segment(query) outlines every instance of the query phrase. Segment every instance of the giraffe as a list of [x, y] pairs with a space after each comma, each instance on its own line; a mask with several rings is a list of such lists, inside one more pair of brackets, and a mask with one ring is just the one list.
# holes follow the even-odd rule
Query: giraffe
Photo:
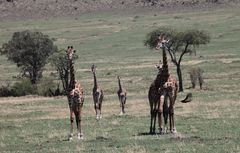
[[121, 115], [125, 114], [125, 110], [123, 109], [125, 109], [126, 99], [127, 94], [126, 89], [122, 88], [121, 81], [120, 82], [120, 78], [121, 77], [117, 76], [118, 80], [119, 90], [118, 89], [117, 93], [120, 103], [120, 115]]
[[155, 132], [155, 128], [156, 120], [158, 109], [160, 94], [159, 96], [158, 90], [160, 87], [160, 83], [162, 72], [162, 63], [160, 59], [159, 64], [158, 64], [154, 66], [158, 69], [158, 73], [155, 79], [151, 84], [149, 89], [148, 96], [150, 108], [151, 121], [150, 124], [150, 134], [156, 133]]
[[96, 119], [98, 119], [102, 118], [101, 107], [102, 107], [102, 103], [104, 95], [103, 96], [103, 91], [99, 85], [98, 87], [96, 76], [96, 66], [94, 65], [92, 65], [91, 70], [93, 74], [94, 80], [93, 94], [92, 92], [93, 96], [94, 106], [96, 114]]
[[[162, 49], [163, 64], [162, 67], [162, 73], [160, 81], [160, 86], [159, 91], [158, 91], [160, 95], [158, 109], [158, 121], [160, 130], [160, 134], [164, 134], [165, 133], [167, 128], [167, 126], [166, 128], [168, 116], [169, 117], [170, 131], [172, 133], [177, 133], [177, 132], [174, 121], [174, 105], [177, 97], [178, 89], [178, 84], [176, 78], [169, 72], [167, 60], [166, 49], [168, 44], [170, 40], [164, 35], [160, 35], [159, 38], [158, 43], [156, 47], [156, 49]], [[165, 127], [163, 130], [162, 121], [163, 117], [164, 118], [165, 126]], [[168, 105], [168, 101], [169, 99], [169, 103]]]
[[72, 59], [75, 52], [75, 51], [72, 46], [68, 46], [68, 48], [66, 52], [67, 54], [68, 67], [70, 76], [70, 82], [69, 80], [67, 95], [69, 104], [70, 114], [70, 122], [71, 124], [70, 129], [69, 140], [72, 140], [73, 134], [73, 128], [74, 116], [75, 114], [75, 118], [77, 126], [78, 133], [77, 136], [79, 140], [82, 140], [83, 138], [83, 134], [81, 128], [81, 116], [84, 99], [84, 94], [83, 89], [80, 84], [75, 79], [74, 64]]

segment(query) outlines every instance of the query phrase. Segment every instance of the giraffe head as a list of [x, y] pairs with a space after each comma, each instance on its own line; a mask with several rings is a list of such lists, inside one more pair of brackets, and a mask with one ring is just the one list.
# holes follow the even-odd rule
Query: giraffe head
[[158, 41], [158, 42], [156, 46], [156, 49], [159, 49], [165, 47], [165, 46], [169, 41], [169, 40], [165, 34], [161, 34], [160, 36], [159, 34]]
[[161, 60], [159, 60], [159, 63], [154, 66], [159, 70], [160, 73], [162, 70], [163, 64]]
[[70, 95], [74, 97], [72, 98], [78, 98], [80, 103], [84, 101], [84, 95], [83, 90], [80, 84], [80, 83], [75, 82], [75, 88], [71, 91]]
[[68, 46], [68, 47], [66, 51], [68, 59], [72, 59], [74, 53], [76, 52], [73, 48], [73, 46]]
[[96, 66], [94, 64], [91, 66], [91, 70], [94, 74], [96, 70]]

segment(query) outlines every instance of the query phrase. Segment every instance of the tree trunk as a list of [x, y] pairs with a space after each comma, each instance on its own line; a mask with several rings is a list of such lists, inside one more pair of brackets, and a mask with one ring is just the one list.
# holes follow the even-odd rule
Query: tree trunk
[[180, 64], [175, 65], [177, 66], [177, 73], [179, 81], [179, 92], [183, 92], [183, 85], [182, 74], [180, 66]]
[[32, 75], [30, 79], [31, 79], [31, 82], [34, 86], [36, 84], [37, 80], [37, 65], [36, 60], [34, 55], [33, 57], [33, 64], [31, 68], [32, 70]]
[[32, 80], [33, 81], [31, 81], [33, 85], [36, 84], [37, 80], [37, 73], [35, 69], [33, 71]]
[[30, 79], [32, 85], [35, 85], [36, 83], [36, 73], [35, 75], [34, 70], [30, 70], [32, 71], [28, 71], [29, 75], [29, 79]]

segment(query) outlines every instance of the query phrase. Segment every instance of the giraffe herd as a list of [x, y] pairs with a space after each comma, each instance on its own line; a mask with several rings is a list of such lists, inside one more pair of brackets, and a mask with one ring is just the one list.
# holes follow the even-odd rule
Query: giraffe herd
[[[177, 133], [174, 121], [174, 105], [177, 97], [178, 89], [178, 85], [177, 81], [169, 71], [167, 61], [166, 48], [165, 46], [168, 41], [164, 35], [160, 35], [157, 43], [156, 49], [162, 49], [163, 56], [163, 60], [159, 62], [156, 66], [158, 73], [155, 79], [150, 86], [148, 94], [149, 103], [150, 107], [150, 114], [151, 118], [150, 123], [150, 134], [155, 134], [156, 120], [158, 123], [159, 133], [162, 134], [167, 133], [168, 129], [167, 124], [169, 118], [169, 129], [171, 133]], [[79, 140], [83, 139], [83, 134], [81, 128], [81, 117], [82, 109], [84, 101], [84, 93], [80, 83], [75, 80], [75, 76], [74, 65], [72, 59], [73, 55], [75, 51], [72, 46], [69, 46], [66, 52], [68, 61], [70, 79], [68, 89], [67, 97], [69, 102], [70, 116], [71, 127], [70, 131], [69, 140], [72, 140], [73, 132], [73, 126], [74, 116], [75, 114], [76, 125], [77, 123], [78, 134], [77, 136]], [[93, 76], [94, 80], [93, 87], [93, 92], [92, 92], [95, 111], [97, 120], [102, 119], [102, 114], [101, 109], [104, 96], [102, 88], [98, 84], [96, 76], [96, 66], [92, 64], [91, 69]], [[125, 114], [125, 107], [127, 96], [127, 91], [122, 87], [121, 83], [120, 76], [117, 76], [119, 88], [117, 92], [120, 104], [120, 115]], [[162, 124], [164, 119], [164, 125]]]

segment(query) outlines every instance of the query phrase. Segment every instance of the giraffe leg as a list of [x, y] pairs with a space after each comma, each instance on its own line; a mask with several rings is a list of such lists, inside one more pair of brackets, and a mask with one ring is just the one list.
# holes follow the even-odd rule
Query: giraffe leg
[[118, 115], [123, 115], [123, 103], [121, 98], [120, 100], [120, 114]]
[[126, 101], [125, 97], [121, 97], [120, 102], [120, 109], [121, 107], [120, 115], [126, 114], [125, 113], [125, 101]]
[[170, 116], [170, 129], [171, 133], [177, 133], [174, 123], [174, 99], [171, 95], [170, 100], [169, 114]]
[[123, 109], [122, 110], [124, 115], [125, 113], [125, 107], [126, 101], [126, 97], [123, 97], [123, 101], [122, 99], [123, 103], [122, 106], [123, 104]]
[[157, 111], [158, 113], [157, 109], [159, 106], [158, 105], [160, 104], [156, 103], [154, 104], [153, 113], [153, 133], [155, 133], [156, 121], [157, 115]]
[[174, 124], [174, 115], [173, 108], [171, 108], [169, 112], [170, 116], [170, 129], [171, 133], [177, 133], [177, 131]]
[[97, 120], [102, 118], [101, 113], [101, 105], [99, 101], [96, 103], [96, 118]]
[[163, 110], [164, 98], [166, 98], [162, 95], [160, 98], [159, 106], [158, 113], [158, 117], [159, 115], [158, 119], [159, 125], [159, 130], [160, 134], [164, 134], [165, 132], [162, 125], [163, 115]]
[[99, 119], [98, 114], [98, 109], [96, 101], [94, 105], [96, 115], [96, 119]]
[[177, 133], [177, 132], [174, 121], [174, 108], [172, 108], [172, 113], [171, 111], [172, 119], [172, 124], [173, 130], [172, 128], [172, 133], [175, 133], [173, 134]]
[[170, 106], [169, 113], [169, 118], [170, 130], [172, 134], [172, 115], [171, 111], [172, 111]]
[[125, 107], [124, 102], [122, 108], [122, 113], [125, 114]]
[[70, 110], [70, 124], [71, 122], [70, 129], [69, 140], [72, 140], [73, 134], [73, 123], [74, 121], [73, 112], [74, 111]]
[[150, 134], [151, 134], [155, 133], [153, 131], [153, 126], [154, 112], [152, 108], [150, 112], [151, 117], [150, 126]]
[[78, 140], [79, 138], [79, 134], [80, 122], [79, 123], [80, 120], [78, 112], [73, 112], [75, 113], [75, 117], [77, 128], [78, 134], [77, 135]]
[[153, 101], [149, 99], [150, 111], [150, 129], [149, 133], [152, 134], [153, 134], [153, 128], [152, 130], [153, 126], [152, 128], [153, 121], [153, 117], [154, 113], [153, 108]]
[[168, 129], [167, 127], [167, 123], [169, 115], [169, 113], [168, 102], [166, 98], [165, 98], [163, 106], [163, 111], [164, 125], [164, 133], [167, 133]]
[[81, 112], [81, 108], [79, 108], [80, 111], [76, 112], [76, 119], [78, 132], [77, 136], [78, 140], [82, 140], [83, 139], [83, 135], [81, 131]]
[[172, 122], [173, 124], [172, 117], [172, 100], [171, 96], [169, 96], [170, 104], [168, 113], [169, 115], [169, 120], [170, 128], [170, 132], [172, 133], [173, 128], [172, 125], [173, 127]]
[[101, 119], [102, 118], [102, 114], [101, 110], [102, 106], [102, 100], [99, 104], [99, 118]]
[[153, 127], [153, 133], [155, 133], [156, 127], [157, 113], [159, 111], [155, 110], [154, 111], [154, 115], [153, 120], [154, 118], [153, 122], [154, 120]]

